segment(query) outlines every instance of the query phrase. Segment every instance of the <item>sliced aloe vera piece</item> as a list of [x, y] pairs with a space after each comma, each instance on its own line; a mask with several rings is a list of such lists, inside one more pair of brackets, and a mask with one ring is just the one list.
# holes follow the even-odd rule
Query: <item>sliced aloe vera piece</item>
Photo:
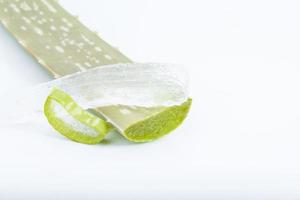
[[66, 137], [74, 141], [87, 144], [94, 144], [98, 143], [104, 139], [107, 134], [109, 130], [109, 125], [105, 121], [98, 117], [83, 109], [66, 93], [61, 90], [54, 88], [50, 95], [48, 97], [45, 103], [44, 108], [44, 113], [52, 127]]
[[[70, 75], [37, 86], [31, 90], [26, 92], [26, 99], [23, 95], [19, 98], [25, 103], [23, 107], [28, 107], [28, 105], [35, 105], [32, 110], [39, 111], [39, 102], [42, 102], [49, 93], [50, 88], [57, 87], [68, 93], [85, 109], [101, 107], [101, 111], [112, 124], [128, 139], [134, 141], [148, 141], [156, 139], [167, 133], [175, 126], [183, 120], [190, 105], [190, 101], [186, 102], [184, 106], [180, 105], [188, 99], [187, 80], [180, 67], [168, 64], [159, 64], [149, 63], [147, 64], [133, 63], [131, 64], [118, 64], [99, 67], [83, 72]], [[169, 120], [167, 123], [161, 123], [160, 119]], [[139, 133], [146, 130], [149, 134], [145, 135]], [[42, 99], [39, 101], [35, 100]]]
[[138, 107], [122, 106], [124, 105], [114, 106], [102, 107], [100, 111], [104, 114], [104, 116], [112, 122], [122, 134], [126, 138], [131, 141], [136, 142], [149, 142], [160, 138], [165, 135], [169, 133], [180, 125], [186, 117], [191, 105], [192, 101], [193, 100], [189, 99], [181, 105], [177, 106], [165, 107], [151, 107], [153, 108]]
[[[18, 42], [34, 56], [38, 61], [42, 65], [47, 69], [57, 78], [70, 74], [91, 69], [98, 66], [119, 63], [130, 63], [132, 61], [100, 38], [97, 34], [86, 27], [75, 17], [71, 15], [66, 11], [54, 0], [28, 0], [24, 1], [14, 0], [0, 0], [0, 19], [3, 25], [17, 38]], [[131, 109], [131, 106], [117, 106], [101, 107], [94, 109], [106, 118], [127, 138], [136, 142], [142, 142], [154, 140], [168, 133], [179, 126], [186, 116], [191, 104], [191, 99], [179, 106], [170, 107], [142, 108], [137, 108], [134, 112], [124, 115], [124, 109]]]

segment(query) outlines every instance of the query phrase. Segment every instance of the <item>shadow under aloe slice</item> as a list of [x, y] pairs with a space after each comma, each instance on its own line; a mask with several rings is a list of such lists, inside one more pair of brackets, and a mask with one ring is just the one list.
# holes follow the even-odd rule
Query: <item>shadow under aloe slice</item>
[[[31, 53], [38, 61], [42, 65], [56, 78], [104, 65], [120, 63], [128, 63], [133, 62], [125, 56], [119, 51], [108, 44], [99, 37], [98, 34], [90, 30], [85, 26], [75, 17], [70, 14], [59, 5], [57, 1], [53, 0], [32, 0], [22, 1], [0, 0], [0, 19], [3, 25], [11, 32], [21, 45]], [[128, 106], [113, 106], [96, 108], [95, 111], [98, 112], [119, 130], [120, 133], [128, 139], [135, 142], [145, 142], [154, 140], [170, 132], [179, 126], [186, 117], [191, 105], [191, 99], [179, 106], [168, 107], [146, 108], [141, 107], [126, 116], [122, 115], [122, 109], [132, 109]]]

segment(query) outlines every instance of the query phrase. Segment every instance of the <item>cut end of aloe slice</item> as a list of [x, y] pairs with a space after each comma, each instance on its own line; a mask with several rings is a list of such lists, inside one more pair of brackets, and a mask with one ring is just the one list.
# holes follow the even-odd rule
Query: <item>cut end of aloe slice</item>
[[135, 142], [149, 142], [160, 138], [166, 135], [175, 129], [183, 122], [187, 115], [191, 106], [192, 100], [190, 99], [179, 106], [175, 106], [168, 108], [161, 112], [148, 118], [144, 119], [144, 120], [130, 126], [124, 132], [124, 136], [128, 139]]
[[109, 125], [105, 121], [98, 117], [81, 108], [69, 95], [62, 91], [58, 89], [54, 88], [50, 95], [48, 97], [45, 103], [44, 108], [44, 113], [48, 121], [54, 129], [66, 137], [72, 140], [80, 143], [89, 144], [96, 144], [102, 141], [107, 134], [109, 130]]
[[145, 108], [137, 107], [133, 108], [129, 106], [111, 106], [99, 108], [98, 107], [97, 111], [101, 112], [103, 116], [115, 126], [124, 137], [131, 141], [136, 142], [150, 142], [160, 138], [168, 134], [179, 126], [183, 122], [186, 117], [188, 113], [192, 103], [192, 99], [188, 99], [187, 101], [182, 104], [178, 106], [155, 108]]

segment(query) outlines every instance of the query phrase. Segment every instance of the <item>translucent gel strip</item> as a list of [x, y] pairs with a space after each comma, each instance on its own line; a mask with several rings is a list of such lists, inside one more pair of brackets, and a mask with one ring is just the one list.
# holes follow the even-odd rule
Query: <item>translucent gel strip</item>
[[42, 113], [44, 102], [53, 87], [59, 88], [68, 94], [84, 109], [90, 109], [102, 106], [118, 105], [122, 105], [144, 107], [168, 107], [181, 104], [188, 99], [188, 78], [181, 66], [170, 64], [159, 64], [149, 63], [145, 64], [139, 63], [132, 63], [130, 64], [117, 64], [98, 67], [84, 72], [77, 73], [36, 86], [36, 87], [18, 92], [15, 97], [16, 101], [11, 101], [14, 105], [11, 110], [11, 113], [16, 113], [20, 116], [29, 116], [34, 113]]

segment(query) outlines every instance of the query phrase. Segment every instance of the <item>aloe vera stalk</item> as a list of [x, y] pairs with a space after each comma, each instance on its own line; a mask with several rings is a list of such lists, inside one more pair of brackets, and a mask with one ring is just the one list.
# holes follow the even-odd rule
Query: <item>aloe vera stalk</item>
[[[97, 34], [86, 27], [75, 17], [66, 12], [55, 0], [0, 0], [0, 19], [3, 25], [11, 32], [21, 45], [31, 53], [38, 61], [42, 65], [56, 78], [81, 71], [85, 71], [98, 66], [119, 63], [130, 63], [132, 61], [100, 38]], [[189, 110], [191, 103], [191, 98], [180, 106], [147, 108], [139, 107], [135, 108], [128, 106], [121, 105], [101, 107], [94, 109], [97, 112], [114, 125], [117, 130], [128, 139], [135, 142], [144, 142], [151, 141], [165, 135], [179, 126], [185, 118]], [[126, 115], [123, 111], [126, 110]]]

